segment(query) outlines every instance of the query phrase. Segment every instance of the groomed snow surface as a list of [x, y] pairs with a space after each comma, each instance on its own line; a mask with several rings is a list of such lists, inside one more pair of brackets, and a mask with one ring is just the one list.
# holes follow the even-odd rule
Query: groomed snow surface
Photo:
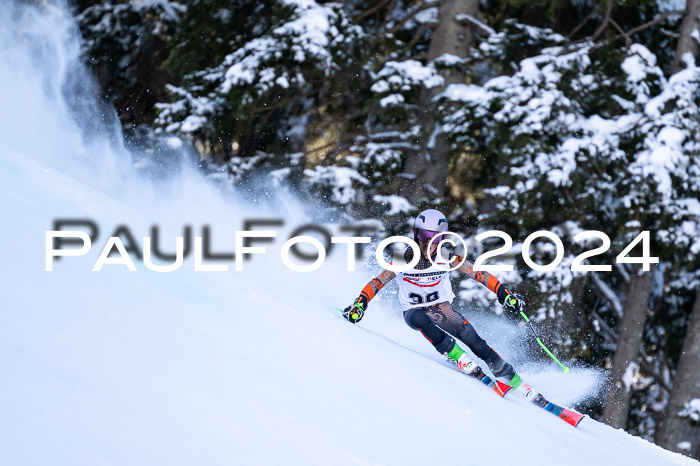
[[[510, 397], [502, 400], [476, 381], [454, 370], [419, 333], [407, 328], [390, 298], [371, 305], [364, 320], [353, 327], [332, 308], [350, 302], [369, 277], [368, 272], [345, 272], [345, 252], [334, 252], [316, 273], [297, 273], [285, 269], [278, 256], [284, 231], [266, 253], [246, 262], [243, 271], [196, 273], [190, 258], [177, 273], [155, 273], [136, 261], [137, 272], [128, 272], [124, 265], [106, 265], [101, 272], [90, 272], [109, 232], [120, 222], [144, 237], [154, 217], [145, 206], [130, 207], [5, 147], [0, 150], [0, 214], [4, 220], [0, 233], [0, 278], [3, 300], [0, 316], [0, 450], [3, 465], [382, 464], [484, 464], [491, 462], [549, 465], [634, 464], [638, 465], [697, 464], [692, 460], [587, 418], [576, 429], [542, 410]], [[55, 218], [91, 218], [102, 228], [89, 256], [62, 258], [51, 273], [44, 271], [44, 236]], [[592, 370], [574, 369], [567, 375], [553, 367], [529, 366], [521, 361], [522, 373], [552, 400], [569, 406], [598, 391], [599, 376]], [[233, 250], [233, 232], [242, 218], [275, 214], [223, 203], [210, 216], [216, 251]], [[516, 341], [528, 335], [499, 317], [470, 316], [479, 330], [505, 357], [518, 359]], [[168, 229], [175, 216], [169, 213], [155, 221], [166, 230], [161, 249], [172, 252], [177, 228]]]

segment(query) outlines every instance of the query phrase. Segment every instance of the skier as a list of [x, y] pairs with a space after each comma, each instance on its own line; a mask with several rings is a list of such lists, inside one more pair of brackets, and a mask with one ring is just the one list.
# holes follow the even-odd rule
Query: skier
[[[448, 229], [448, 223], [444, 215], [437, 210], [429, 209], [420, 213], [415, 220], [413, 228], [414, 240], [418, 245], [422, 256], [412, 270], [396, 273], [385, 269], [365, 286], [353, 304], [344, 309], [343, 316], [354, 324], [362, 319], [370, 301], [387, 283], [398, 276], [399, 298], [406, 323], [412, 328], [420, 331], [431, 344], [457, 366], [460, 371], [470, 374], [479, 368], [456, 342], [453, 336], [466, 344], [477, 357], [485, 361], [495, 377], [511, 386], [513, 391], [528, 400], [532, 400], [538, 395], [531, 386], [524, 383], [511, 364], [507, 362], [480, 337], [470, 322], [452, 308], [451, 303], [455, 296], [450, 283], [447, 268], [452, 264], [462, 262], [462, 257], [452, 253], [449, 263], [437, 257], [438, 244]], [[473, 272], [473, 264], [466, 261], [456, 270], [486, 286], [497, 295], [499, 301], [506, 309], [518, 312], [524, 308], [523, 296], [512, 293], [493, 276], [485, 272]], [[407, 264], [413, 259], [413, 251], [409, 246], [403, 254]], [[429, 256], [435, 264], [430, 263]]]

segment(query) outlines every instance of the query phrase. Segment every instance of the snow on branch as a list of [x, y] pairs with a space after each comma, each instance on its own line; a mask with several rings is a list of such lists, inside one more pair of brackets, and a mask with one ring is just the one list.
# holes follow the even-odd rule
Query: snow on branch
[[483, 32], [488, 36], [495, 35], [496, 31], [481, 21], [471, 15], [465, 14], [459, 14], [454, 18], [462, 24], [467, 25], [473, 26]]
[[618, 297], [614, 291], [602, 280], [596, 274], [592, 275], [594, 285], [596, 289], [612, 306], [618, 316], [622, 318], [623, 312], [623, 307]]
[[685, 404], [683, 409], [677, 414], [683, 418], [687, 418], [692, 424], [696, 425], [700, 425], [700, 398], [695, 398]]

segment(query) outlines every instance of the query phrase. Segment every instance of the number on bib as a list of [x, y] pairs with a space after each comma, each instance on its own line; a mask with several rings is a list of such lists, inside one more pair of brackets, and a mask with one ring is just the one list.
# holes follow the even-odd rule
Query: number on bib
[[424, 303], [436, 302], [439, 298], [439, 291], [435, 291], [425, 295], [421, 295], [416, 293], [409, 293], [409, 298], [411, 298], [411, 305], [416, 305]]

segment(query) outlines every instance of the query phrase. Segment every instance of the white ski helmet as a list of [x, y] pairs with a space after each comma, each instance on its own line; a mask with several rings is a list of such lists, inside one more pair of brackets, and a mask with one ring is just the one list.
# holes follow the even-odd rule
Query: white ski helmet
[[444, 214], [437, 210], [433, 209], [429, 209], [420, 213], [416, 218], [414, 222], [413, 233], [414, 231], [414, 239], [416, 242], [421, 241], [425, 242], [441, 233], [448, 231], [448, 223]]

